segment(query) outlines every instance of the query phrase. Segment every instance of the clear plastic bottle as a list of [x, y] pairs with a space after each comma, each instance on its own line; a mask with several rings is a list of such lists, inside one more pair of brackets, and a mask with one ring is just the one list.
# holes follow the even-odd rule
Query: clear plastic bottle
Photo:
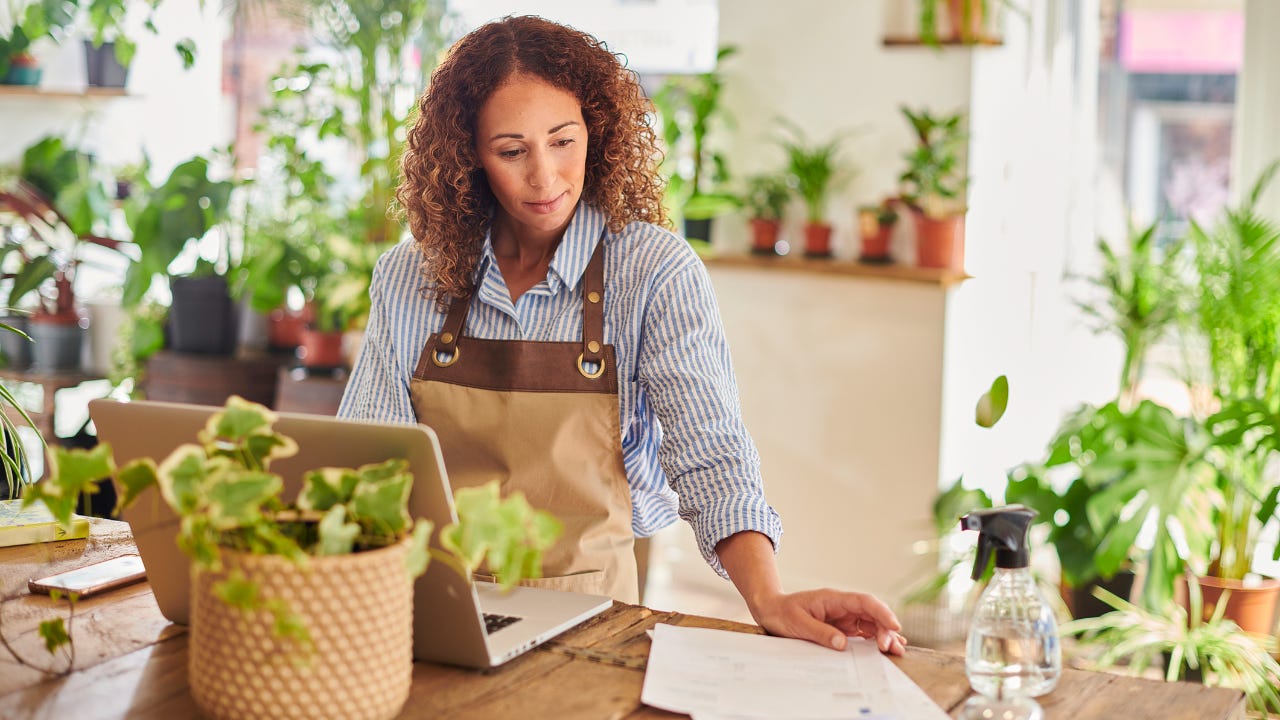
[[966, 673], [973, 689], [987, 698], [998, 699], [1037, 697], [1048, 693], [1055, 687], [1061, 674], [1062, 663], [1057, 624], [1052, 608], [1042, 595], [1028, 568], [997, 568], [990, 583], [978, 601], [967, 643]]

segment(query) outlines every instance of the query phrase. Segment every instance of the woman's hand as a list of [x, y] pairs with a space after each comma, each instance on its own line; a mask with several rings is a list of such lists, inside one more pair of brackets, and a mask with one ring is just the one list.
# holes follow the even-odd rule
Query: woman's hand
[[846, 636], [861, 637], [874, 641], [882, 652], [894, 655], [903, 655], [907, 640], [899, 633], [901, 626], [891, 609], [881, 601], [870, 594], [823, 589], [791, 593], [773, 593], [748, 604], [755, 621], [771, 634], [802, 639], [839, 650], [846, 648]]
[[861, 637], [873, 640], [882, 652], [902, 656], [907, 640], [899, 633], [901, 626], [891, 609], [871, 594], [824, 589], [792, 593], [782, 591], [770, 539], [755, 531], [743, 531], [727, 537], [716, 545], [717, 554], [748, 606], [756, 622], [771, 634], [802, 639], [839, 650], [846, 647], [846, 636]]

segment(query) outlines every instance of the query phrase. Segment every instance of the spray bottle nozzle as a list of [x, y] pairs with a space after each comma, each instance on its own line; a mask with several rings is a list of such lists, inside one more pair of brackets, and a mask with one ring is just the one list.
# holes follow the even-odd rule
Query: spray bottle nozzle
[[996, 508], [974, 511], [960, 518], [960, 529], [965, 530], [976, 530], [980, 534], [972, 579], [979, 580], [989, 563], [992, 549], [996, 551], [996, 566], [1002, 568], [1023, 568], [1029, 565], [1029, 554], [1027, 536], [1031, 521], [1037, 516], [1036, 511], [1021, 505], [1011, 505]]

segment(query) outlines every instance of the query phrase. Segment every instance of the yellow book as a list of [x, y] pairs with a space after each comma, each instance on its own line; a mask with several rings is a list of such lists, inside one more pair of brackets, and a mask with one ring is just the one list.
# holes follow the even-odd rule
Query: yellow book
[[89, 518], [72, 514], [70, 530], [60, 527], [43, 502], [37, 502], [26, 508], [22, 508], [22, 499], [0, 501], [0, 547], [83, 538], [89, 535]]

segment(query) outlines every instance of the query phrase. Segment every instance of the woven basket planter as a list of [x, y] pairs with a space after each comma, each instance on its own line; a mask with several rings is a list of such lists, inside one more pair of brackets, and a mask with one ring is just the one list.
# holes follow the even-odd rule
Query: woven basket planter
[[[330, 718], [347, 720], [392, 718], [398, 714], [408, 697], [412, 678], [412, 584], [405, 567], [408, 540], [390, 547], [347, 555], [311, 558], [306, 572], [282, 557], [222, 551], [224, 573], [193, 572], [189, 650], [189, 684], [194, 700], [206, 716], [220, 720], [256, 718]], [[225, 574], [237, 569], [259, 586], [263, 598], [283, 600], [304, 621], [314, 643], [314, 653], [302, 654], [293, 642], [276, 638], [271, 615], [265, 611], [250, 613], [228, 606], [213, 593], [213, 587]]]

